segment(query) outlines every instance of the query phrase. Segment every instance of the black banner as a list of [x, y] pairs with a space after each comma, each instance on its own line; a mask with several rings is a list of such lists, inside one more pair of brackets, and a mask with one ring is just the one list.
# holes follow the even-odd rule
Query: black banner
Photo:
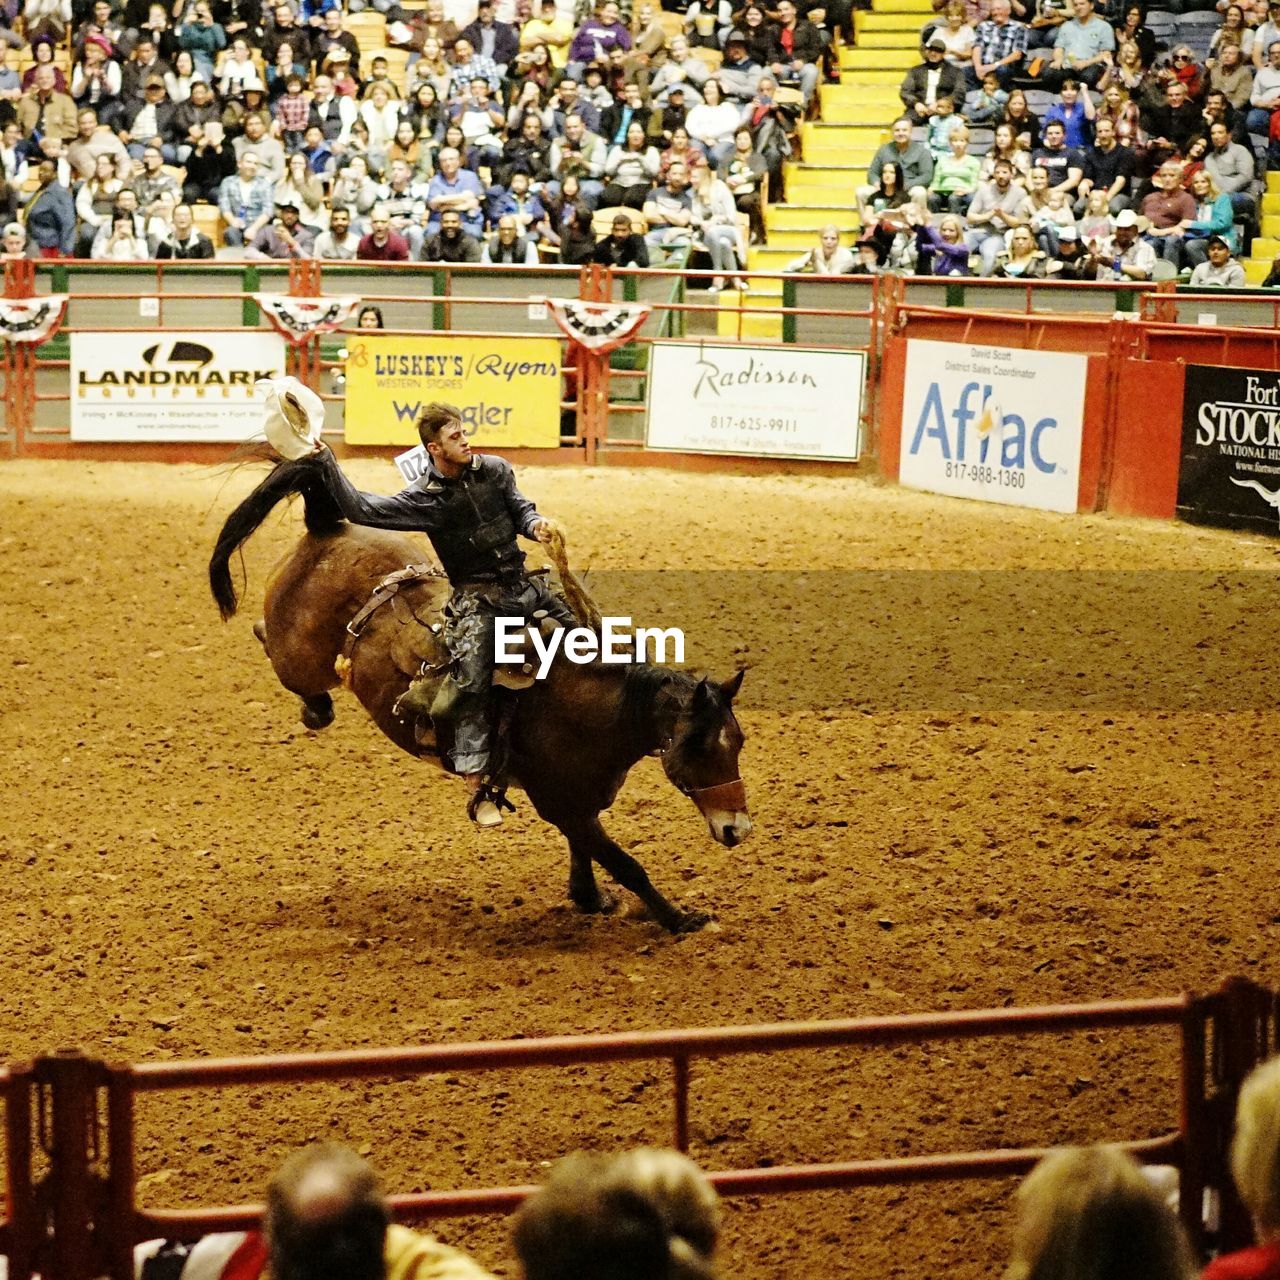
[[1224, 367], [1187, 365], [1186, 369], [1181, 458], [1177, 498], [1177, 514], [1188, 520], [1234, 528], [1247, 527], [1273, 534], [1280, 533], [1280, 372]]

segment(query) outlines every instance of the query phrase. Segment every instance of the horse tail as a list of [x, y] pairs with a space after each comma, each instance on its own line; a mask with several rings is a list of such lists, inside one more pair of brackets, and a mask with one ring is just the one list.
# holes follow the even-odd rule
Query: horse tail
[[238, 608], [238, 593], [230, 572], [230, 559], [259, 527], [278, 503], [297, 493], [304, 497], [306, 531], [313, 534], [334, 533], [344, 523], [340, 510], [328, 489], [320, 470], [310, 457], [297, 460], [279, 462], [270, 473], [227, 518], [219, 534], [209, 565], [210, 589], [224, 621], [233, 616]]

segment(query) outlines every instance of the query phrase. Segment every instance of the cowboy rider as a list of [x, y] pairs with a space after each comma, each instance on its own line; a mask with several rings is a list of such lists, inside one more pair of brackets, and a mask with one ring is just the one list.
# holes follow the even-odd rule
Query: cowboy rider
[[[564, 602], [525, 571], [525, 555], [518, 547], [517, 534], [545, 544], [552, 540], [553, 527], [517, 489], [512, 465], [496, 455], [474, 455], [456, 406], [432, 402], [421, 411], [416, 428], [430, 460], [422, 477], [391, 497], [361, 492], [346, 477], [329, 447], [319, 442], [314, 450], [329, 489], [344, 517], [353, 523], [389, 530], [423, 532], [428, 536], [453, 589], [447, 609], [443, 638], [453, 661], [452, 677], [456, 686], [454, 768], [469, 784], [468, 814], [480, 826], [495, 826], [503, 820], [485, 781], [489, 763], [488, 701], [494, 663], [494, 619], [499, 616], [531, 617], [539, 609], [568, 626], [576, 621]], [[401, 708], [427, 712], [413, 698], [425, 691], [415, 685], [401, 701]]]

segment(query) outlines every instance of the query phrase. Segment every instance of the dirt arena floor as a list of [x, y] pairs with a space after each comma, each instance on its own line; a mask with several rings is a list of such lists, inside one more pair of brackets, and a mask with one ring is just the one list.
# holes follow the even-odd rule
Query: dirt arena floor
[[[210, 601], [204, 573], [217, 527], [256, 478], [187, 466], [0, 463], [0, 759], [5, 780], [0, 849], [6, 884], [0, 986], [0, 1053], [7, 1059], [71, 1044], [112, 1059], [144, 1060], [863, 1015], [1170, 994], [1238, 973], [1280, 983], [1274, 678], [1276, 541], [1180, 525], [1054, 515], [933, 498], [850, 479], [712, 477], [641, 471], [523, 470], [523, 489], [569, 526], [573, 552], [638, 619], [689, 617], [692, 660], [727, 675], [737, 659], [752, 664], [739, 704], [755, 834], [740, 850], [721, 849], [651, 760], [636, 768], [607, 823], [671, 897], [715, 911], [711, 928], [673, 940], [635, 912], [583, 919], [568, 908], [563, 843], [524, 808], [498, 833], [474, 833], [463, 818], [459, 784], [393, 750], [345, 695], [329, 731], [306, 732], [250, 634], [269, 567], [301, 529], [297, 509], [274, 516], [246, 548], [246, 608], [225, 626]], [[692, 1154], [712, 1168], [1157, 1135], [1176, 1122], [1175, 1056], [1169, 1035], [1147, 1032], [721, 1061], [695, 1071]], [[369, 1154], [395, 1191], [536, 1181], [548, 1160], [575, 1147], [612, 1148], [669, 1134], [668, 1069], [639, 1066], [144, 1098], [139, 1164], [150, 1206], [233, 1203], [256, 1198], [282, 1153], [315, 1137], [341, 1138]], [[728, 1206], [724, 1272], [748, 1280], [803, 1274], [995, 1277], [1007, 1253], [1008, 1182], [736, 1201]], [[515, 1273], [501, 1221], [466, 1219], [437, 1229], [507, 1276]], [[351, 465], [364, 488], [396, 489], [389, 463]]]

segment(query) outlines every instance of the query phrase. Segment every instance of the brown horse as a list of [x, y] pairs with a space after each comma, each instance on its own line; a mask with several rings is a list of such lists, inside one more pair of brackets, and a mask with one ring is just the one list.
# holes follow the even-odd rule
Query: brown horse
[[[717, 842], [733, 848], [752, 830], [737, 762], [744, 738], [731, 707], [744, 675], [741, 671], [722, 684], [651, 664], [574, 664], [560, 656], [544, 678], [515, 696], [507, 734], [509, 777], [525, 791], [538, 814], [565, 834], [570, 848], [569, 897], [584, 912], [609, 911], [615, 903], [597, 887], [593, 862], [643, 901], [659, 924], [674, 933], [696, 930], [711, 918], [704, 912], [677, 909], [655, 888], [638, 862], [607, 835], [600, 822], [631, 768], [645, 755], [658, 754], [669, 781], [694, 801]], [[282, 684], [303, 700], [302, 722], [315, 730], [333, 722], [332, 688], [339, 683], [336, 665], [350, 639], [346, 628], [385, 575], [423, 559], [420, 547], [400, 536], [346, 524], [310, 459], [280, 463], [225, 521], [209, 565], [211, 590], [225, 620], [236, 612], [239, 599], [229, 571], [229, 560], [279, 502], [295, 493], [303, 494], [307, 533], [274, 570], [267, 586], [263, 620], [254, 628]], [[417, 743], [414, 724], [397, 717], [394, 706], [435, 641], [430, 629], [450, 591], [443, 576], [410, 582], [391, 603], [370, 614], [352, 647], [344, 678], [384, 734], [413, 756], [434, 755], [435, 747]]]

